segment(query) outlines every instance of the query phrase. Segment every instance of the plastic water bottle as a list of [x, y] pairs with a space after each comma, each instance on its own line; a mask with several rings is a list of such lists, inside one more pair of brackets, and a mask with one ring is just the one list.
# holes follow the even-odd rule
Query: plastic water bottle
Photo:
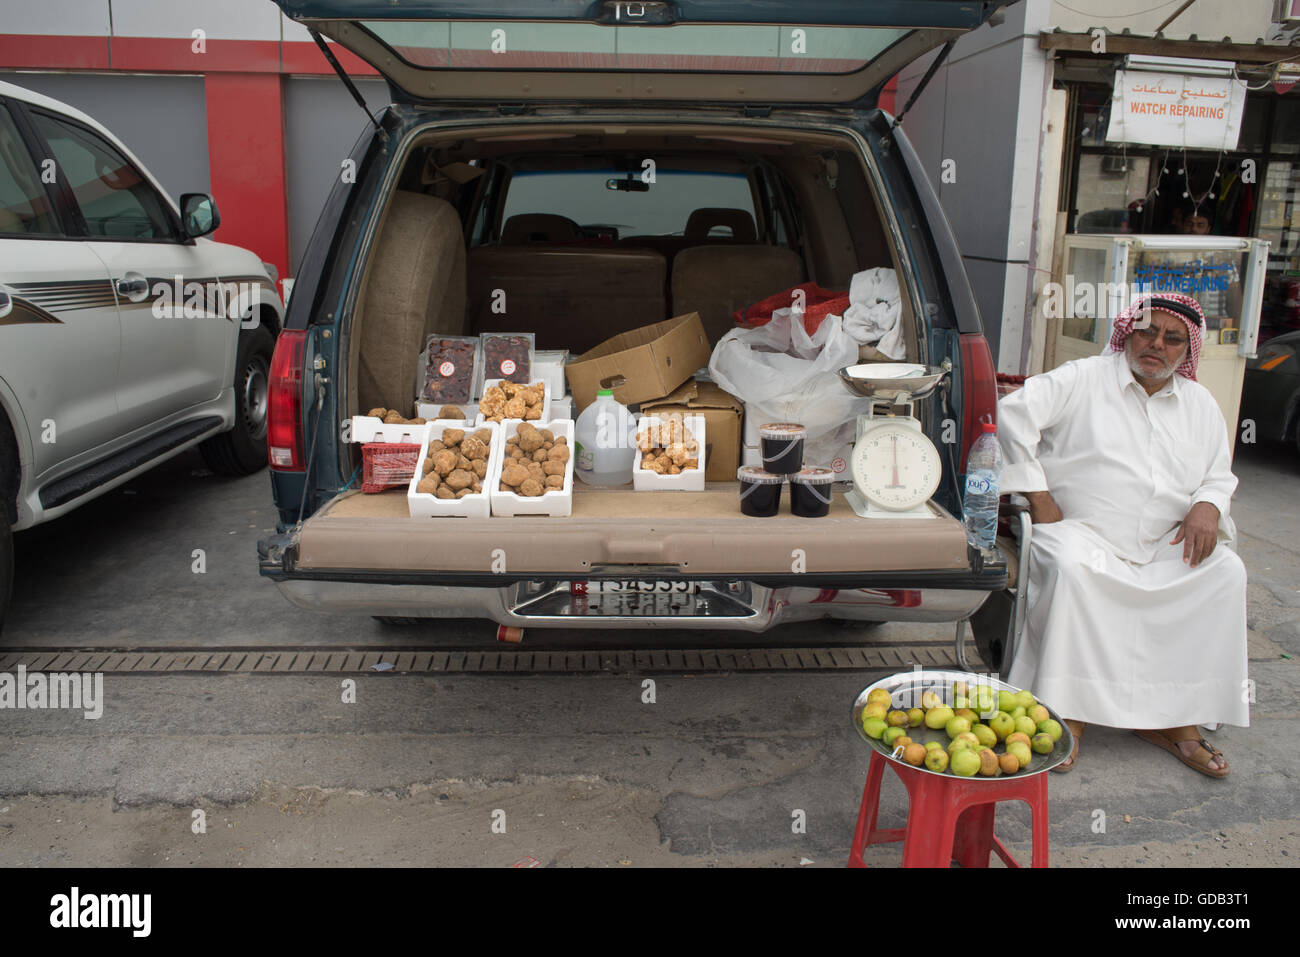
[[615, 487], [632, 483], [636, 451], [635, 444], [635, 421], [629, 409], [613, 398], [612, 390], [599, 390], [597, 399], [580, 414], [575, 424], [575, 475], [590, 486]]
[[976, 548], [987, 551], [993, 549], [996, 536], [1000, 479], [1003, 466], [1003, 459], [994, 423], [982, 423], [983, 433], [973, 445], [967, 460], [966, 484], [963, 502], [964, 522], [968, 542]]

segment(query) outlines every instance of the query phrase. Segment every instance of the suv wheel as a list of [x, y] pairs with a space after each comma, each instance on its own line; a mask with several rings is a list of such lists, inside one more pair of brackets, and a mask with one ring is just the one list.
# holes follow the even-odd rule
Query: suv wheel
[[236, 413], [234, 426], [230, 431], [201, 443], [200, 450], [208, 466], [218, 474], [239, 476], [253, 474], [267, 464], [267, 420], [270, 365], [275, 342], [271, 333], [263, 324], [240, 336], [234, 383], [236, 394]]

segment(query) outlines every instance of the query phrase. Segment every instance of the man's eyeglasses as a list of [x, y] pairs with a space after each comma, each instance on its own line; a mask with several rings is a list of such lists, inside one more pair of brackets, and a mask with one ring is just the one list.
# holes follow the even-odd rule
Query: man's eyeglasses
[[[1175, 331], [1163, 331], [1163, 342], [1167, 347], [1178, 348], [1187, 344], [1188, 339], [1185, 334]], [[1131, 334], [1136, 337], [1143, 343], [1149, 345], [1156, 341], [1160, 331], [1153, 328], [1134, 328]]]

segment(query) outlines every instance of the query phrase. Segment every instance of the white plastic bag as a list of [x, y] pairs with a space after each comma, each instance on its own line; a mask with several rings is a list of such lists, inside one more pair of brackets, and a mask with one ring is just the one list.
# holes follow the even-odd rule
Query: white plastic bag
[[810, 466], [830, 467], [843, 474], [855, 435], [856, 417], [869, 411], [869, 400], [852, 395], [838, 377], [838, 369], [858, 364], [858, 344], [843, 328], [841, 316], [827, 315], [811, 338], [808, 334], [800, 316], [788, 309], [776, 310], [770, 322], [755, 328], [736, 328], [724, 335], [712, 353], [708, 371], [717, 385], [746, 403], [747, 433], [768, 422], [792, 422], [802, 424], [807, 431], [803, 461]]

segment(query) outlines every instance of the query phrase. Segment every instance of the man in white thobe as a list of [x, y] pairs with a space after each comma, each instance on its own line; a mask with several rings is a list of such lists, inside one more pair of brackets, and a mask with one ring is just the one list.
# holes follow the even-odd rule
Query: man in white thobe
[[1223, 777], [1228, 763], [1195, 726], [1206, 722], [1248, 726], [1245, 569], [1235, 552], [1217, 544], [1235, 538], [1228, 505], [1238, 482], [1230, 470], [1227, 428], [1215, 398], [1194, 379], [1205, 319], [1196, 301], [1178, 294], [1141, 298], [1118, 318], [1107, 352], [1028, 378], [1024, 387], [999, 402], [999, 436], [1006, 463], [1001, 482], [1002, 492], [1019, 492], [1029, 500], [1032, 528], [1026, 629], [1007, 680], [1036, 693], [1070, 721], [1076, 751], [1061, 769], [1073, 768], [1085, 722], [1132, 729], [1205, 775]]

